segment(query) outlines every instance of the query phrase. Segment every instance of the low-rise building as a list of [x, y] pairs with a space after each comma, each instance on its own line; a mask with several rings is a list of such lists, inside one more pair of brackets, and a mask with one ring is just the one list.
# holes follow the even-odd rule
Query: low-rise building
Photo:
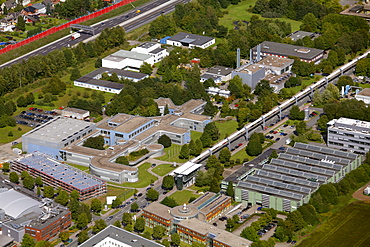
[[302, 31], [298, 30], [296, 31], [295, 31], [287, 36], [289, 38], [293, 41], [296, 41], [304, 38], [305, 37], [309, 37], [310, 39], [314, 39], [317, 34], [316, 34], [312, 32]]
[[327, 132], [327, 143], [328, 147], [340, 148], [343, 149], [350, 150], [354, 152], [358, 152], [363, 154], [367, 153], [370, 149], [370, 122], [352, 119], [341, 117], [342, 118], [330, 120], [327, 124], [328, 127]]
[[90, 115], [89, 116], [90, 112], [89, 111], [75, 108], [71, 108], [70, 107], [63, 109], [61, 115], [65, 117], [72, 118], [76, 119], [81, 120], [87, 119]]
[[361, 101], [362, 101], [366, 104], [370, 104], [370, 88], [364, 88], [364, 89], [355, 95], [355, 99]]
[[215, 44], [215, 38], [204, 36], [181, 32], [179, 33], [166, 39], [166, 43], [169, 45], [176, 46], [194, 48], [196, 47], [204, 49], [214, 44]]
[[263, 58], [260, 61], [256, 62], [256, 65], [261, 65], [267, 70], [271, 71], [273, 74], [278, 75], [282, 75], [282, 74], [290, 72], [293, 65], [294, 61], [293, 59], [285, 58], [271, 56], [267, 56]]
[[154, 58], [150, 55], [136, 52], [123, 50], [120, 50], [102, 59], [102, 66], [107, 68], [122, 69], [134, 69], [138, 70], [145, 63], [147, 63], [152, 65], [156, 62], [154, 62]]
[[166, 49], [161, 48], [161, 46], [159, 43], [149, 42], [145, 42], [130, 50], [134, 52], [135, 52], [149, 55], [153, 57], [154, 64], [160, 61], [165, 57], [169, 55], [169, 54]]
[[112, 247], [110, 246], [126, 247], [130, 246], [131, 247], [163, 247], [164, 245], [155, 242], [147, 239], [141, 236], [117, 227], [112, 225], [109, 225], [103, 230], [89, 238], [89, 239], [80, 245], [82, 247], [90, 247], [94, 246], [99, 247], [106, 246]]
[[[259, 44], [260, 48], [260, 56], [264, 57], [267, 56], [272, 56], [285, 58], [292, 57], [298, 57], [302, 61], [310, 63], [311, 62], [318, 63], [322, 59], [324, 54], [324, 50], [299, 46], [280, 43], [268, 41], [265, 41]], [[253, 53], [253, 59], [258, 58], [258, 51], [257, 46], [252, 49]]]
[[[215, 76], [216, 77], [220, 77], [220, 80], [223, 82], [231, 80], [232, 76], [232, 73], [233, 69], [231, 68], [226, 67], [218, 65], [208, 69], [202, 76], [209, 75]], [[217, 83], [216, 80], [215, 82]]]
[[262, 65], [252, 64], [245, 64], [237, 68], [233, 71], [232, 72], [232, 77], [239, 76], [242, 80], [243, 84], [245, 84], [252, 88], [252, 91], [260, 81], [261, 80], [265, 78], [266, 74], [265, 69]]

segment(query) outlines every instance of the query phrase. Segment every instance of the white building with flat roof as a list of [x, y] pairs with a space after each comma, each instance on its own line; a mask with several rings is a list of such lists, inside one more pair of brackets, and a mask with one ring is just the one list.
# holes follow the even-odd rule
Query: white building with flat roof
[[140, 53], [132, 51], [120, 50], [102, 59], [102, 67], [120, 69], [131, 68], [136, 69], [140, 69], [141, 65], [143, 65], [145, 62], [152, 65], [156, 62], [154, 62], [154, 58], [150, 55]]
[[154, 60], [154, 63], [156, 63], [160, 61], [165, 57], [169, 55], [169, 54], [166, 49], [161, 48], [161, 46], [159, 43], [149, 42], [145, 42], [136, 47], [130, 50], [133, 52], [141, 53], [142, 54], [146, 54], [152, 56]]

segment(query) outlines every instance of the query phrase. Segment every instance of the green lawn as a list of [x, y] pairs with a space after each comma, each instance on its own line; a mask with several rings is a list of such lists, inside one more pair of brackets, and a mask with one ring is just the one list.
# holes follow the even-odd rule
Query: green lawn
[[126, 182], [122, 184], [122, 186], [136, 188], [142, 188], [147, 186], [158, 179], [156, 177], [147, 171], [151, 165], [151, 163], [145, 163], [138, 167], [139, 171], [138, 178], [139, 176], [139, 181], [134, 183]]
[[183, 160], [178, 158], [181, 148], [181, 146], [179, 145], [172, 144], [169, 148], [165, 148], [164, 151], [165, 154], [162, 156], [155, 159], [157, 159], [163, 161], [173, 162], [182, 163], [186, 162], [186, 160]]
[[159, 165], [151, 170], [159, 176], [163, 176], [169, 173], [170, 172], [176, 168], [171, 165], [173, 164], [161, 164], [163, 165]]
[[[252, 16], [257, 14], [252, 13], [246, 11], [255, 5], [256, 0], [245, 0], [238, 3], [240, 4], [237, 5], [231, 5], [227, 8], [228, 14], [226, 14], [219, 20], [219, 24], [228, 27], [229, 29], [233, 29], [234, 27], [233, 22], [236, 21], [240, 21], [244, 20], [249, 21]], [[282, 21], [284, 21], [290, 23], [292, 28], [292, 32], [298, 30], [299, 30], [299, 28], [302, 23], [298, 21], [296, 21], [286, 18], [276, 18]], [[262, 17], [259, 14], [261, 20], [262, 19], [267, 19]]]
[[67, 164], [82, 171], [89, 171], [89, 167], [78, 165], [69, 163]]
[[298, 93], [299, 91], [303, 90], [312, 84], [316, 82], [322, 78], [322, 76], [316, 76], [313, 78], [303, 78], [302, 84], [303, 85], [299, 86], [288, 88], [287, 89], [290, 93], [294, 95]]
[[[0, 128], [0, 143], [8, 143], [13, 141], [19, 138], [24, 134], [32, 129], [31, 127], [26, 126], [17, 124], [15, 127], [7, 126], [3, 128]], [[8, 135], [10, 131], [13, 133], [13, 136], [8, 136]], [[21, 129], [19, 132], [18, 128], [22, 128]]]
[[185, 190], [180, 190], [182, 191], [177, 191], [170, 196], [172, 198], [180, 205], [184, 204], [184, 203], [188, 204], [189, 199], [192, 197], [196, 197], [197, 198], [201, 196], [199, 194], [195, 194], [193, 191]]
[[220, 139], [223, 139], [235, 132], [237, 131], [238, 124], [237, 121], [233, 120], [228, 120], [230, 121], [215, 122], [215, 123], [219, 130], [220, 134]]
[[[104, 204], [106, 203], [106, 196], [121, 196], [122, 198], [122, 200], [124, 200], [132, 196], [136, 191], [136, 190], [124, 188], [115, 187], [113, 186], [107, 185], [107, 193], [104, 195], [99, 196], [96, 198]], [[87, 200], [86, 203], [90, 204], [91, 199], [89, 200]], [[122, 196], [125, 195], [125, 197]]]
[[243, 149], [241, 149], [230, 158], [233, 160], [240, 159], [242, 163], [243, 161], [244, 158], [248, 158], [249, 162], [250, 161], [256, 157], [254, 156], [249, 156], [246, 152], [244, 147]]
[[370, 246], [370, 221], [368, 220], [370, 216], [370, 204], [357, 201], [350, 204], [337, 213], [330, 219], [323, 224], [313, 233], [306, 239], [301, 242], [298, 246], [309, 246], [313, 247], [326, 246], [328, 247], [333, 246], [337, 247], [354, 246]]

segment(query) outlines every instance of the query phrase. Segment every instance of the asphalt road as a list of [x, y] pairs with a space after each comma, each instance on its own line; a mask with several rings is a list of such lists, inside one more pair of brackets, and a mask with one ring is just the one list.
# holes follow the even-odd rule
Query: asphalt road
[[[152, 21], [161, 15], [170, 13], [175, 10], [175, 5], [182, 3], [188, 2], [188, 0], [155, 0], [157, 1], [152, 1], [124, 13], [120, 15], [104, 21], [92, 25], [94, 28], [94, 37], [92, 33], [90, 33], [81, 31], [81, 37], [75, 40], [71, 40], [71, 36], [69, 35], [56, 41], [15, 59], [9, 62], [0, 65], [0, 68], [8, 67], [23, 60], [33, 56], [40, 55], [45, 55], [56, 49], [60, 49], [64, 47], [71, 47], [83, 41], [91, 40], [95, 39], [100, 32], [106, 28], [110, 28], [118, 25], [123, 27], [127, 33], [128, 32], [132, 31]], [[140, 14], [135, 12], [140, 9]]]

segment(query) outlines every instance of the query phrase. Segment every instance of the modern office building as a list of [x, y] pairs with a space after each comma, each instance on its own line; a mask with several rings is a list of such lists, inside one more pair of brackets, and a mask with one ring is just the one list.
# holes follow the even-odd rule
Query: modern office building
[[61, 163], [47, 155], [37, 152], [33, 152], [10, 162], [12, 170], [19, 172], [26, 171], [34, 178], [41, 177], [44, 184], [56, 188], [61, 188], [69, 193], [74, 190], [78, 191], [80, 200], [84, 200], [92, 198], [107, 192], [106, 182], [71, 166]]
[[355, 99], [361, 101], [362, 101], [366, 104], [370, 104], [370, 88], [364, 88], [364, 89], [355, 95]]
[[330, 120], [327, 124], [328, 127], [327, 132], [327, 143], [328, 147], [332, 147], [349, 150], [359, 153], [363, 154], [367, 153], [370, 149], [370, 122], [352, 119], [341, 117], [342, 118]]
[[155, 242], [147, 239], [138, 235], [112, 225], [108, 225], [105, 229], [94, 235], [86, 241], [79, 246], [84, 247], [93, 247], [91, 246], [98, 247], [163, 247], [164, 245]]
[[[324, 54], [324, 50], [317, 49], [313, 48], [309, 48], [305, 47], [286, 44], [268, 41], [265, 41], [260, 44], [260, 56], [264, 57], [267, 56], [272, 56], [285, 58], [292, 57], [297, 57], [301, 59], [301, 61], [308, 62], [308, 63], [312, 62], [317, 63], [322, 59]], [[252, 49], [253, 51], [253, 58], [258, 57], [258, 45]]]
[[139, 70], [141, 66], [145, 63], [147, 63], [152, 65], [156, 62], [154, 62], [154, 58], [150, 55], [131, 51], [124, 50], [120, 50], [102, 59], [102, 67], [117, 69], [130, 69]]
[[248, 169], [245, 174], [241, 174], [240, 180], [234, 181], [235, 189], [235, 200], [244, 204], [260, 205], [269, 208], [274, 208], [281, 211], [286, 211], [290, 212], [295, 210], [300, 206], [309, 201], [311, 194], [317, 190], [321, 184], [338, 182], [347, 174], [361, 165], [362, 157], [356, 154], [342, 151], [321, 146], [299, 143], [295, 143], [294, 147], [288, 147], [285, 153], [280, 153], [277, 159], [272, 159], [270, 163], [262, 165], [262, 167]]
[[131, 50], [131, 51], [143, 54], [145, 54], [149, 55], [153, 57], [154, 63], [160, 62], [163, 58], [169, 55], [169, 54], [166, 49], [161, 48], [161, 46], [159, 43], [149, 42], [145, 42], [132, 49]]
[[212, 220], [218, 217], [231, 207], [231, 198], [227, 196], [217, 194], [210, 192], [209, 191], [186, 206], [186, 204], [171, 208], [156, 202], [151, 204], [143, 209], [143, 216], [148, 227], [153, 227], [159, 225], [165, 227], [167, 234], [170, 234], [176, 232], [180, 235], [181, 240], [189, 244], [196, 242], [204, 244], [207, 246], [228, 247], [249, 246], [252, 242], [209, 224]]
[[204, 49], [214, 44], [215, 44], [215, 38], [204, 36], [181, 32], [179, 33], [166, 39], [166, 44], [174, 46], [178, 46], [182, 47], [182, 46], [191, 48], [195, 48], [196, 47]]

